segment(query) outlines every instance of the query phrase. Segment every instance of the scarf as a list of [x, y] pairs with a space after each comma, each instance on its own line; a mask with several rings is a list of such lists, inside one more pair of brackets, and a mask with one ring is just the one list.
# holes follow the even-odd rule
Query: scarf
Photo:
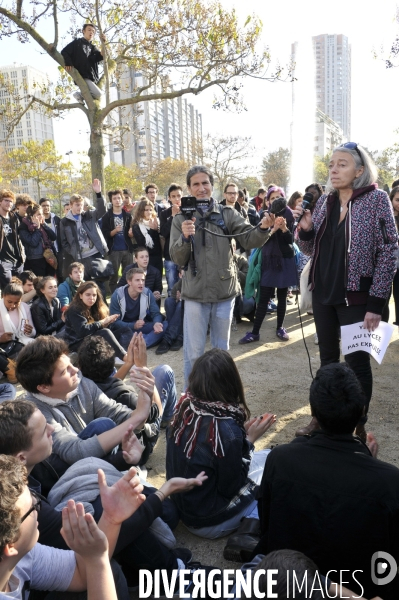
[[213, 453], [216, 457], [220, 458], [225, 456], [222, 440], [219, 433], [219, 429], [218, 420], [233, 418], [244, 431], [245, 414], [242, 408], [233, 404], [226, 404], [222, 402], [207, 402], [194, 397], [187, 391], [180, 399], [176, 407], [175, 415], [171, 424], [176, 445], [180, 445], [181, 439], [186, 427], [189, 427], [190, 433], [184, 449], [184, 452], [187, 458], [191, 458], [195, 448], [203, 416], [208, 416], [212, 417], [207, 440], [211, 444]]
[[42, 242], [44, 250], [45, 249], [50, 248], [48, 249], [53, 249], [53, 247], [52, 243], [47, 234], [45, 230], [41, 225], [40, 228], [39, 228], [33, 224], [31, 220], [27, 217], [23, 217], [22, 221], [28, 228], [29, 232], [33, 233], [35, 231], [39, 229], [39, 231], [42, 237]]
[[150, 229], [149, 220], [143, 220], [139, 223], [139, 227], [142, 234], [145, 238], [145, 246], [151, 249], [154, 247], [154, 242], [150, 235], [149, 236], [148, 230]]
[[76, 294], [77, 290], [80, 285], [80, 282], [77, 286], [70, 277], [67, 277], [65, 281], [66, 281], [70, 289], [72, 300]]
[[26, 336], [21, 328], [21, 323], [22, 319], [27, 320], [27, 314], [23, 303], [20, 304], [18, 308], [19, 318], [19, 327], [15, 326], [10, 317], [9, 312], [5, 306], [2, 298], [0, 301], [0, 315], [3, 325], [4, 331], [8, 333], [12, 333], [15, 340], [18, 340], [21, 344], [26, 345], [32, 342], [33, 338]]

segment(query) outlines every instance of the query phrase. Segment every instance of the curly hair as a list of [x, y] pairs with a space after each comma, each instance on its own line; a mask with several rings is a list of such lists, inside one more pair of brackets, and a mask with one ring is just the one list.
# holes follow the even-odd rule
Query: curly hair
[[[96, 322], [103, 319], [109, 315], [109, 310], [103, 299], [101, 292], [97, 284], [91, 280], [80, 285], [78, 290], [69, 306], [70, 308], [74, 307], [90, 322]], [[81, 296], [90, 288], [94, 288], [97, 293], [96, 301], [92, 307], [88, 307], [82, 300]]]
[[21, 514], [20, 510], [16, 505], [19, 498], [24, 491], [24, 487], [27, 483], [27, 473], [26, 468], [16, 457], [10, 456], [0, 455], [0, 561], [2, 558], [4, 549], [7, 544], [16, 542], [19, 536], [19, 531], [21, 523]]
[[157, 216], [153, 205], [151, 201], [147, 199], [143, 199], [145, 200], [142, 200], [136, 205], [133, 219], [132, 224], [137, 224], [145, 218], [145, 212], [144, 212], [146, 207], [149, 206], [152, 208], [152, 213], [151, 218]]
[[31, 203], [33, 204], [28, 205], [26, 213], [29, 218], [32, 218], [35, 214], [37, 212], [40, 210], [41, 210], [41, 205], [38, 204], [34, 202]]
[[115, 351], [105, 339], [99, 336], [87, 336], [83, 341], [78, 352], [78, 361], [79, 367], [83, 376], [90, 379], [95, 382], [102, 382], [112, 375], [115, 361]]

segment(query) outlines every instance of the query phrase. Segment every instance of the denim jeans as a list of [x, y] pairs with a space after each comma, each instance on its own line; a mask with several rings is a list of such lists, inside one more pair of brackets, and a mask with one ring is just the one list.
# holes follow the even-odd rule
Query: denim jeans
[[194, 363], [196, 359], [204, 353], [206, 341], [208, 324], [210, 324], [210, 337], [212, 347], [227, 350], [229, 349], [230, 328], [235, 298], [215, 303], [202, 303], [190, 300], [185, 300], [183, 329], [184, 333], [184, 384], [186, 389], [188, 382], [188, 378]]
[[[254, 498], [253, 502], [244, 508], [242, 511], [226, 521], [217, 525], [199, 528], [194, 528], [188, 527], [189, 531], [197, 536], [209, 539], [215, 539], [229, 535], [235, 531], [239, 526], [240, 522], [243, 517], [254, 518], [259, 518], [257, 510], [257, 500]], [[260, 485], [262, 478], [265, 464], [268, 454], [270, 453], [270, 449], [265, 449], [254, 453], [249, 468], [248, 477], [257, 484]]]
[[168, 329], [164, 337], [171, 344], [178, 338], [183, 338], [182, 306], [182, 301], [176, 301], [174, 298], [170, 297], [165, 299], [164, 308], [165, 308], [168, 325]]
[[112, 263], [114, 270], [114, 274], [110, 276], [109, 283], [111, 294], [115, 291], [119, 277], [119, 270], [122, 266], [122, 273], [133, 261], [132, 253], [127, 250], [120, 250], [118, 251], [111, 251], [108, 255], [108, 260]]
[[169, 296], [172, 289], [179, 279], [179, 267], [172, 261], [164, 260], [165, 275], [167, 282], [167, 291]]
[[[134, 323], [129, 323], [122, 321], [117, 321], [119, 329], [117, 336], [119, 339], [122, 346], [127, 347], [134, 332], [139, 332], [143, 333], [143, 337], [147, 348], [150, 348], [160, 343], [163, 338], [166, 331], [168, 327], [168, 321], [162, 321], [163, 331], [160, 333], [155, 333], [153, 329], [154, 323], [152, 322], [146, 322], [141, 329], [134, 329]], [[130, 330], [129, 335], [120, 331], [122, 327]]]
[[0, 384], [0, 403], [5, 401], [8, 400], [14, 400], [16, 396], [16, 389], [12, 384], [8, 383], [3, 383], [5, 384]]
[[168, 422], [173, 416], [177, 398], [174, 373], [171, 367], [167, 365], [160, 365], [155, 368], [152, 373], [155, 379], [155, 384], [159, 394], [163, 409], [163, 413], [160, 419], [160, 421]]

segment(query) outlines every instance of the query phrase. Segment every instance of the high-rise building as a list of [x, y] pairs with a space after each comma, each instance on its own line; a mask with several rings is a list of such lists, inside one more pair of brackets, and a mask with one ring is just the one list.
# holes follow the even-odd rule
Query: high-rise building
[[340, 34], [324, 34], [312, 37], [316, 66], [316, 106], [340, 126], [346, 139], [350, 139], [351, 135], [351, 47], [347, 36]]
[[[11, 135], [6, 140], [7, 132], [4, 124], [0, 124], [0, 148], [6, 153], [11, 150], [20, 146], [24, 142], [33, 140], [41, 143], [47, 140], [54, 140], [54, 135], [52, 118], [47, 115], [44, 110], [28, 110], [19, 121]], [[48, 78], [44, 73], [31, 66], [14, 64], [12, 65], [0, 67], [0, 73], [12, 86], [15, 90], [19, 90], [20, 95], [31, 95], [42, 96], [41, 86], [48, 86]], [[37, 188], [35, 183], [20, 176], [19, 181], [15, 181], [14, 186], [20, 193], [27, 193], [33, 196], [37, 195]], [[0, 82], [0, 105], [6, 103], [9, 97], [9, 89], [6, 85], [2, 86]]]
[[[120, 126], [130, 129], [123, 137], [123, 148], [118, 147], [117, 142], [110, 145], [110, 161], [125, 165], [137, 164], [141, 168], [148, 167], [157, 162], [168, 157], [175, 159], [184, 159], [190, 162], [196, 162], [199, 158], [198, 154], [202, 144], [202, 117], [194, 107], [186, 98], [178, 98], [145, 101], [129, 106], [123, 107], [120, 112]], [[132, 96], [137, 88], [145, 85], [146, 81], [142, 74], [131, 69], [126, 69], [121, 73], [117, 98], [127, 98]], [[148, 94], [157, 93], [158, 89], [154, 86], [148, 90]], [[173, 90], [172, 86], [168, 86], [169, 90]]]
[[343, 143], [344, 137], [341, 127], [332, 119], [318, 108], [316, 108], [316, 122], [314, 152], [318, 156], [323, 157], [331, 153], [334, 148]]

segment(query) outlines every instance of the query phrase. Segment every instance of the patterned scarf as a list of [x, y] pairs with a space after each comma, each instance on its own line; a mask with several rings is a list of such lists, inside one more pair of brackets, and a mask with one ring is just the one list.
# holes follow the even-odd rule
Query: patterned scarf
[[239, 406], [232, 404], [226, 404], [222, 402], [207, 402], [194, 397], [187, 391], [180, 399], [176, 407], [175, 415], [171, 424], [176, 445], [180, 445], [181, 439], [186, 428], [190, 427], [190, 433], [184, 449], [187, 458], [191, 458], [195, 448], [203, 417], [208, 416], [212, 417], [207, 441], [211, 443], [213, 452], [216, 457], [220, 458], [225, 456], [222, 440], [219, 434], [219, 429], [218, 420], [233, 418], [244, 431], [245, 414], [244, 410]]

